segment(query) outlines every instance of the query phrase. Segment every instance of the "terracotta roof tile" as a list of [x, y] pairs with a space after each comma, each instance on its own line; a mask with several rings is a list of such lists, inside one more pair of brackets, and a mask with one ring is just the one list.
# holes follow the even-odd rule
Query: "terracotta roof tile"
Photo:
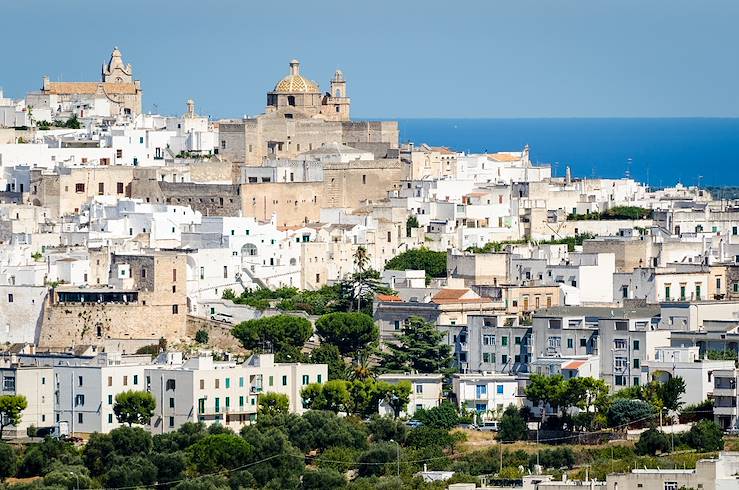
[[130, 94], [132, 95], [137, 93], [137, 89], [134, 83], [89, 82], [49, 82], [46, 93], [55, 94], [94, 94], [99, 92], [106, 94]]
[[376, 294], [376, 300], [381, 301], [399, 302], [403, 300], [399, 297], [400, 296], [395, 295]]

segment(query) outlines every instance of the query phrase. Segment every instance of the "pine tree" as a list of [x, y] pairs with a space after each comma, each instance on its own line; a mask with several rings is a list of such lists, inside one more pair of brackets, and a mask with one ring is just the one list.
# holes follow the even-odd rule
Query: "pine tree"
[[443, 372], [450, 368], [452, 359], [450, 346], [443, 343], [443, 334], [432, 324], [418, 317], [411, 317], [403, 328], [401, 334], [397, 336], [396, 342], [388, 342], [387, 347], [388, 351], [382, 354], [383, 360], [381, 367], [383, 371], [433, 373]]

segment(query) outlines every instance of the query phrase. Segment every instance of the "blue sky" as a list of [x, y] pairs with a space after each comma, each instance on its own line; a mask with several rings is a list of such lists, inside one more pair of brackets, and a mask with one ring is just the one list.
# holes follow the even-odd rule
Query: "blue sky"
[[124, 2], [66, 0], [4, 2], [0, 9], [5, 20], [0, 31], [0, 84], [8, 96], [19, 97], [40, 86], [42, 74], [54, 80], [96, 80], [113, 46], [117, 45], [143, 85], [145, 111], [183, 113], [186, 98], [194, 98], [199, 112], [223, 118], [263, 112], [267, 92], [287, 71], [290, 58], [300, 58], [304, 74], [320, 83], [323, 90], [337, 67], [344, 71], [355, 117], [552, 117], [739, 116], [739, 1], [733, 0], [478, 0], [267, 1], [246, 0], [197, 1], [131, 0]]

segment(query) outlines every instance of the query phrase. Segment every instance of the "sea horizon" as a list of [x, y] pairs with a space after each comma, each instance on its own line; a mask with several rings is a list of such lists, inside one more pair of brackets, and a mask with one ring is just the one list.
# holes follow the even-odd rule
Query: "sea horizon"
[[739, 117], [525, 117], [507, 118], [497, 117], [475, 118], [382, 118], [399, 122], [400, 142], [441, 146], [469, 153], [508, 151], [519, 151], [528, 143], [534, 164], [550, 164], [554, 176], [563, 176], [568, 165], [574, 177], [589, 178], [620, 178], [628, 175], [655, 188], [678, 184], [720, 187], [739, 185], [739, 172], [733, 169], [739, 164]]

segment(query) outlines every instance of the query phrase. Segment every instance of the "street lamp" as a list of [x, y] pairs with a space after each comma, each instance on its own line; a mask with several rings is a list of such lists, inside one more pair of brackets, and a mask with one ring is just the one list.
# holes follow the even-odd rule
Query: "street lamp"
[[397, 475], [399, 478], [400, 474], [400, 446], [399, 442], [394, 440], [395, 439], [391, 439], [389, 442], [395, 443], [397, 448]]
[[76, 479], [76, 490], [79, 490], [80, 487], [79, 482], [79, 476], [74, 472], [70, 471], [69, 473], [75, 477]]

